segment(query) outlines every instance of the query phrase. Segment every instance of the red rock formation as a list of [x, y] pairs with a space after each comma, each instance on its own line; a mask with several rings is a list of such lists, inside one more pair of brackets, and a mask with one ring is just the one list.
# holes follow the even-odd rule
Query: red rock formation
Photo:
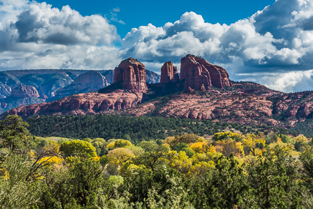
[[181, 71], [180, 78], [181, 80], [185, 79], [185, 90], [189, 89], [187, 88], [199, 89], [203, 84], [205, 89], [208, 89], [209, 86], [215, 86], [213, 87], [223, 88], [226, 86], [232, 86], [230, 79], [229, 81], [229, 76], [226, 70], [221, 67], [211, 64], [201, 57], [197, 57], [192, 55], [188, 55], [181, 59]]
[[173, 65], [173, 64], [170, 60], [169, 62], [165, 62], [161, 69], [161, 83], [167, 83], [171, 81], [173, 82], [177, 82], [179, 79], [177, 67]]
[[44, 115], [50, 114], [59, 115], [67, 114], [74, 115], [98, 114], [103, 113], [108, 113], [115, 110], [120, 110], [129, 108], [142, 101], [142, 93], [129, 93], [122, 90], [117, 90], [113, 92], [105, 94], [97, 93], [84, 93], [66, 97], [55, 102], [36, 104], [18, 107], [10, 110], [5, 113], [5, 115], [9, 114], [18, 115], [24, 118], [30, 117], [35, 114]]
[[213, 85], [214, 87], [223, 88], [227, 86], [232, 86], [232, 84], [230, 80], [229, 81], [229, 76], [226, 70], [220, 66], [214, 65], [211, 64], [204, 59], [199, 57], [198, 57], [195, 59], [199, 62], [210, 72], [212, 85]]
[[145, 92], [148, 88], [147, 89], [146, 78], [146, 70], [144, 65], [137, 60], [133, 58], [128, 58], [120, 63], [119, 66], [114, 69], [114, 83], [121, 83], [123, 87], [124, 88], [131, 91], [136, 92]]
[[38, 99], [39, 95], [39, 94], [36, 88], [32, 86], [23, 84], [19, 84], [18, 86], [14, 88], [10, 96], [15, 97], [22, 98], [37, 97]]

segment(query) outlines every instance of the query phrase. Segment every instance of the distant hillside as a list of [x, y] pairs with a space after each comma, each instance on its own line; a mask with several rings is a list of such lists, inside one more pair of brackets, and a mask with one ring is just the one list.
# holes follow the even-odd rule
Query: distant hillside
[[[58, 70], [52, 69], [45, 69], [43, 70], [13, 70], [0, 72], [0, 113], [21, 106], [35, 104], [52, 101], [74, 94], [81, 93], [86, 93], [96, 91], [113, 83], [113, 70], [92, 71], [86, 70], [78, 70], [62, 69]], [[160, 76], [152, 71], [148, 71], [147, 79], [148, 83], [155, 83], [160, 81]], [[36, 94], [29, 94], [30, 88], [38, 93]], [[26, 87], [22, 88], [21, 85]]]

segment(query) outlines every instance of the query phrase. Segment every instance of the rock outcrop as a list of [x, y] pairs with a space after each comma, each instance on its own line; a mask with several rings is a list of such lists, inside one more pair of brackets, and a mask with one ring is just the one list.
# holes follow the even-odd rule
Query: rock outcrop
[[146, 70], [144, 65], [137, 60], [133, 58], [128, 58], [120, 63], [119, 66], [114, 69], [114, 83], [120, 83], [124, 89], [131, 90], [129, 91], [136, 92], [145, 92], [148, 88], [147, 89], [146, 78]]
[[173, 64], [170, 60], [169, 62], [165, 62], [161, 69], [161, 83], [175, 82], [179, 81], [179, 77], [177, 67], [173, 65]]
[[30, 85], [20, 84], [12, 90], [11, 97], [19, 98], [23, 98], [36, 97], [36, 98], [40, 97], [40, 96], [36, 88]]
[[80, 75], [75, 79], [73, 83], [67, 86], [60, 89], [56, 92], [56, 97], [60, 98], [74, 94], [81, 93], [87, 93], [97, 91], [102, 88], [108, 86], [109, 84], [105, 77], [103, 75], [96, 71], [89, 71], [85, 73]]
[[221, 67], [211, 64], [201, 57], [197, 57], [192, 55], [188, 55], [181, 59], [181, 69], [180, 80], [185, 80], [184, 86], [186, 91], [190, 88], [194, 89], [198, 89], [202, 88], [209, 89], [209, 86], [215, 86], [213, 87], [223, 88], [227, 86], [232, 86], [230, 79], [229, 81], [229, 76], [226, 70]]
[[5, 98], [11, 94], [11, 87], [4, 84], [0, 83], [0, 99], [1, 99]]
[[117, 90], [114, 92], [105, 94], [97, 93], [84, 93], [78, 94], [61, 99], [53, 102], [29, 105], [15, 108], [8, 111], [2, 116], [7, 115], [17, 115], [26, 118], [32, 116], [36, 114], [43, 115], [53, 114], [54, 115], [62, 115], [66, 114], [73, 115], [79, 115], [107, 113], [117, 110], [127, 109], [142, 101], [142, 93], [133, 93], [125, 92], [122, 90]]

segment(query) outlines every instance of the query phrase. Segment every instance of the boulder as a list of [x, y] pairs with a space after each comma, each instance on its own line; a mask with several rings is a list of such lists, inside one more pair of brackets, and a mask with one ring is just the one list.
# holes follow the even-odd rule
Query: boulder
[[136, 92], [143, 92], [147, 91], [146, 76], [146, 70], [144, 65], [137, 60], [133, 58], [129, 58], [127, 59], [122, 61], [119, 65], [119, 66], [114, 69], [114, 83], [120, 83], [124, 89], [131, 90], [129, 91]]

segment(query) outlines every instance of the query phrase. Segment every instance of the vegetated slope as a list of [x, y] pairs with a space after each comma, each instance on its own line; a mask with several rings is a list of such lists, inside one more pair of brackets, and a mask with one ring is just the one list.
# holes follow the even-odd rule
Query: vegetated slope
[[198, 90], [190, 92], [182, 92], [164, 97], [159, 98], [146, 102], [134, 107], [122, 111], [122, 115], [143, 116], [141, 115], [152, 116], [159, 116], [179, 118], [188, 118], [201, 120], [205, 120], [209, 119], [214, 121], [218, 121], [251, 125], [265, 125], [289, 128], [297, 126], [308, 119], [312, 118], [313, 112], [313, 92], [308, 92], [290, 93], [288, 94], [271, 90], [261, 85], [247, 82], [234, 83], [234, 87], [228, 87], [224, 89], [213, 88], [208, 91], [204, 91]]
[[[313, 107], [313, 92], [308, 92], [292, 93], [288, 94], [271, 90], [261, 85], [247, 82], [234, 83], [232, 87], [228, 87], [224, 89], [212, 88], [208, 91], [204, 91], [198, 90], [190, 92], [183, 91], [175, 92], [175, 88], [165, 88], [158, 84], [148, 85], [149, 89], [146, 93], [133, 93], [126, 90], [115, 90], [114, 85], [109, 86], [107, 92], [103, 93], [93, 93], [73, 95], [54, 102], [21, 107], [12, 110], [3, 115], [2, 118], [7, 114], [16, 114], [21, 116], [25, 119], [34, 115], [62, 115], [66, 114], [73, 115], [100, 114], [115, 114], [135, 116], [161, 116], [173, 118], [186, 118], [202, 120], [209, 120], [250, 125], [259, 125], [274, 126], [284, 128], [301, 127], [301, 124], [312, 117]], [[169, 83], [168, 86], [176, 84]], [[307, 131], [308, 135], [311, 132]]]
[[56, 136], [72, 138], [80, 138], [80, 139], [88, 137], [93, 138], [101, 137], [107, 140], [114, 138], [125, 138], [125, 134], [128, 134], [132, 139], [137, 141], [155, 139], [163, 139], [168, 136], [172, 136], [187, 133], [194, 133], [203, 136], [209, 136], [224, 130], [236, 130], [245, 133], [256, 133], [260, 131], [267, 133], [273, 131], [284, 134], [293, 133], [285, 129], [280, 129], [275, 127], [261, 126], [255, 126], [241, 125], [233, 123], [229, 123], [213, 122], [209, 120], [205, 120], [201, 121], [197, 120], [175, 118], [153, 117], [134, 117], [114, 115], [96, 115], [74, 116], [67, 115], [63, 116], [44, 116], [28, 118], [27, 121], [30, 125], [29, 131], [36, 136], [48, 137], [46, 136]]

